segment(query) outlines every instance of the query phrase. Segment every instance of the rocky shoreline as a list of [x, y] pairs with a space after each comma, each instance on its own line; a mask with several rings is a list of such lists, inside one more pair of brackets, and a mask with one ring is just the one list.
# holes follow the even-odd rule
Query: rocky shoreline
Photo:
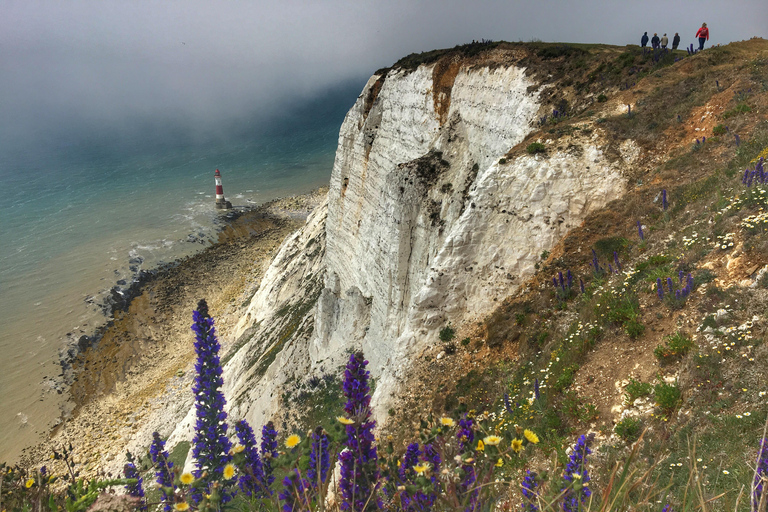
[[61, 389], [69, 392], [70, 399], [62, 410], [62, 421], [45, 441], [24, 451], [20, 462], [26, 466], [56, 463], [48, 459], [53, 450], [71, 444], [83, 475], [118, 471], [126, 448], [142, 454], [156, 429], [164, 436], [183, 418], [192, 402], [191, 388], [194, 353], [190, 328], [192, 311], [200, 298], [205, 298], [215, 319], [224, 359], [235, 343], [231, 329], [258, 288], [261, 276], [284, 239], [303, 224], [307, 216], [326, 197], [327, 189], [319, 189], [307, 194], [278, 199], [252, 209], [238, 210], [222, 216], [222, 226], [216, 243], [196, 254], [148, 272], [140, 272], [132, 284], [113, 290], [114, 302], [106, 304], [111, 320], [94, 335], [72, 339], [61, 355], [64, 380]]

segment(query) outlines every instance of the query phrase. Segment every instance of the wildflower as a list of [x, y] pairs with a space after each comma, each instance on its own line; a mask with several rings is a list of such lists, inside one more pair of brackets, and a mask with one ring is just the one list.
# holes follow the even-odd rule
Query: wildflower
[[310, 485], [314, 488], [318, 486], [318, 483], [325, 483], [328, 474], [329, 464], [329, 440], [327, 434], [321, 427], [317, 427], [312, 435], [312, 440], [309, 467], [307, 471], [307, 475]]
[[640, 241], [644, 240], [644, 235], [641, 223], [640, 221], [637, 221], [638, 232], [639, 238], [642, 240]]
[[235, 472], [235, 468], [233, 464], [229, 463], [223, 468], [223, 472], [222, 473], [225, 480], [229, 480], [233, 478]]
[[143, 488], [143, 479], [139, 473], [133, 461], [133, 456], [128, 452], [127, 456], [128, 462], [124, 465], [123, 473], [126, 479], [136, 479], [136, 484], [129, 484], [125, 486], [126, 491], [129, 495], [140, 499], [140, 505], [139, 510], [146, 510], [146, 506], [144, 498], [145, 494]]
[[288, 449], [293, 448], [299, 444], [301, 440], [299, 436], [295, 434], [292, 434], [286, 439], [285, 444]]
[[730, 471], [726, 470], [721, 471], [723, 472], [723, 474], [727, 475], [730, 473], [728, 472]]
[[413, 466], [413, 469], [417, 474], [422, 475], [429, 469], [429, 465], [427, 464], [419, 464]]
[[231, 449], [230, 453], [234, 455], [234, 454], [238, 454], [244, 451], [245, 449], [245, 447], [243, 445], [239, 444], [237, 445], [236, 445]]
[[521, 484], [523, 500], [522, 508], [523, 512], [538, 512], [539, 510], [536, 504], [536, 500], [538, 497], [537, 488], [538, 484], [537, 477], [537, 473], [528, 470]]
[[258, 497], [264, 497], [265, 491], [269, 492], [268, 485], [265, 480], [264, 469], [262, 463], [257, 447], [253, 430], [245, 420], [241, 420], [235, 423], [236, 432], [238, 439], [241, 444], [237, 445], [243, 447], [244, 456], [244, 460], [241, 467], [242, 471], [238, 481], [239, 488], [249, 497], [254, 495]]
[[336, 418], [338, 422], [343, 424], [344, 425], [350, 425], [354, 424], [354, 420], [352, 420], [342, 416], [339, 416]]
[[501, 437], [495, 435], [491, 435], [484, 438], [483, 441], [487, 446], [498, 446], [501, 441]]
[[34, 478], [29, 478], [25, 483], [25, 487], [27, 488], [31, 488], [34, 484], [35, 482]]
[[311, 508], [307, 502], [307, 496], [308, 482], [299, 475], [297, 470], [293, 470], [290, 474], [283, 479], [283, 489], [278, 496], [283, 503], [282, 508], [282, 512], [292, 512], [300, 510], [310, 510]]
[[523, 433], [524, 437], [531, 443], [536, 445], [539, 441], [538, 437], [535, 433], [528, 429], [525, 429]]
[[663, 189], [662, 192], [662, 202], [663, 210], [666, 211], [668, 207], [667, 198], [667, 193], [666, 189]]
[[[204, 484], [191, 495], [194, 501], [199, 502], [202, 497], [201, 493], [207, 489], [221, 476], [225, 466], [233, 459], [230, 453], [231, 443], [227, 435], [227, 414], [224, 410], [225, 400], [221, 388], [223, 384], [222, 370], [218, 353], [220, 346], [215, 333], [214, 320], [210, 317], [206, 301], [200, 299], [197, 310], [193, 312], [193, 322], [192, 329], [195, 333], [195, 349], [197, 356], [195, 368], [197, 374], [192, 388], [196, 399], [195, 407], [196, 415], [195, 434], [192, 441], [193, 447], [192, 451], [195, 461], [195, 477], [203, 480]], [[228, 502], [231, 497], [228, 493], [222, 493], [222, 503]]]
[[455, 425], [455, 421], [451, 418], [445, 417], [441, 417], [440, 420], [441, 425], [449, 427], [454, 427]]
[[476, 447], [476, 451], [484, 451], [485, 445], [483, 442], [483, 440], [478, 440], [477, 446]]
[[271, 486], [275, 479], [273, 475], [272, 461], [278, 457], [277, 446], [277, 433], [272, 422], [271, 421], [263, 426], [262, 431], [261, 454], [261, 458], [263, 465], [264, 480], [267, 487]]
[[517, 453], [519, 453], [522, 449], [523, 445], [523, 441], [520, 439], [516, 438], [511, 441], [511, 448]]
[[[563, 506], [564, 512], [577, 512], [584, 503], [591, 495], [591, 491], [587, 485], [590, 480], [586, 466], [586, 458], [591, 452], [589, 445], [594, 441], [594, 433], [587, 436], [581, 435], [578, 439], [576, 444], [573, 448], [569, 461], [565, 469], [563, 487], [561, 491], [563, 494]], [[573, 487], [574, 479], [574, 475], [578, 475], [578, 479], [583, 486], [577, 492]]]
[[175, 489], [172, 471], [173, 463], [168, 460], [168, 454], [165, 450], [165, 442], [161, 440], [158, 432], [153, 432], [153, 441], [150, 447], [150, 454], [153, 464], [155, 464], [156, 472], [155, 471], [156, 480], [161, 489], [161, 502], [163, 503], [165, 512], [171, 511], [171, 505]]
[[752, 510], [754, 511], [758, 510], [758, 506], [763, 499], [764, 501], [763, 493], [765, 480], [768, 479], [768, 439], [763, 438], [760, 443], [760, 449], [758, 453], [757, 466], [755, 477], [752, 487], [753, 491], [752, 496]]
[[187, 485], [191, 484], [195, 479], [193, 475], [190, 473], [186, 472], [182, 474], [181, 473], [180, 479], [181, 483]]
[[180, 512], [184, 512], [188, 511], [190, 507], [188, 503], [185, 501], [184, 501], [174, 504], [173, 508], [177, 511]]
[[347, 449], [340, 454], [341, 470], [340, 488], [342, 497], [341, 509], [346, 511], [365, 512], [365, 510], [377, 508], [378, 500], [369, 498], [375, 491], [375, 485], [379, 476], [377, 464], [378, 457], [376, 448], [373, 444], [374, 439], [373, 430], [376, 422], [371, 419], [369, 373], [365, 368], [368, 363], [364, 358], [362, 352], [351, 355], [345, 371], [343, 390], [346, 397], [345, 411], [347, 415], [359, 419], [354, 425], [345, 425], [347, 437], [344, 443]]
[[659, 298], [659, 300], [663, 300], [664, 292], [661, 280], [661, 278], [657, 278], [657, 294]]
[[465, 450], [467, 446], [471, 447], [474, 440], [473, 419], [469, 417], [465, 414], [463, 418], [459, 422], [459, 428], [456, 435], [459, 442], [459, 447], [461, 451]]

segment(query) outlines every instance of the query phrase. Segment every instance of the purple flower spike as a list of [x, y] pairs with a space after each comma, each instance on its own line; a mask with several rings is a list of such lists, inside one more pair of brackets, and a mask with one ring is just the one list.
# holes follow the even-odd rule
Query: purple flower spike
[[681, 292], [680, 290], [676, 290], [675, 293], [675, 297], [678, 302], [681, 298]]
[[666, 504], [664, 508], [663, 507], [662, 512], [673, 512], [673, 509], [672, 509], [670, 504]]
[[706, 140], [706, 138], [704, 135], [702, 138], [702, 144], [705, 144]]
[[328, 476], [329, 462], [329, 439], [322, 427], [317, 427], [312, 435], [312, 444], [310, 456], [310, 464], [307, 472], [307, 476], [309, 483], [313, 488], [317, 488], [319, 484], [324, 484]]
[[459, 428], [456, 435], [459, 442], [459, 447], [461, 451], [465, 450], [473, 447], [474, 436], [473, 423], [473, 419], [469, 417], [465, 414], [463, 418], [459, 422]]
[[734, 134], [735, 139], [737, 147], [740, 145], [740, 138], [738, 134]]
[[570, 289], [572, 286], [573, 276], [570, 270], [568, 268], [567, 273], [567, 287]]
[[760, 448], [757, 463], [757, 469], [754, 482], [753, 483], [752, 506], [751, 511], [757, 511], [763, 497], [764, 483], [764, 479], [768, 478], [768, 438], [762, 438], [760, 444]]
[[[569, 461], [565, 469], [563, 479], [563, 486], [561, 490], [563, 494], [563, 508], [564, 512], [576, 512], [580, 510], [585, 502], [591, 495], [591, 490], [587, 484], [591, 480], [588, 474], [586, 463], [587, 456], [593, 452], [589, 448], [595, 437], [594, 433], [587, 436], [581, 435], [578, 439], [576, 444], [573, 448]], [[581, 485], [579, 490], [574, 489], [574, 480], [577, 479]]]
[[644, 235], [641, 223], [640, 221], [637, 221], [637, 223], [639, 238], [642, 240], [640, 241], [644, 240]]
[[684, 276], [684, 273], [681, 269], [679, 272], [679, 283], [682, 284]]
[[609, 269], [609, 273], [612, 274], [614, 273], [613, 269], [611, 264], [608, 265]]
[[537, 473], [528, 470], [521, 484], [523, 498], [522, 511], [525, 512], [539, 512], [539, 509], [537, 505], [537, 500], [538, 496], [537, 489], [538, 484], [537, 479]]
[[614, 251], [614, 261], [619, 272], [620, 271], [622, 270], [622, 266], [619, 260], [617, 251]]
[[663, 189], [662, 192], [662, 202], [663, 210], [666, 211], [668, 207], [667, 198], [667, 193], [666, 189]]
[[165, 442], [161, 440], [158, 432], [153, 432], [153, 441], [150, 447], [150, 455], [156, 470], [155, 474], [157, 483], [160, 487], [161, 493], [161, 500], [165, 512], [169, 512], [172, 508], [174, 500], [175, 487], [172, 469], [174, 464], [168, 460], [168, 454], [165, 450]]
[[660, 300], [663, 300], [664, 294], [661, 278], [657, 278], [657, 294]]
[[742, 181], [743, 184], [746, 184], [749, 176], [750, 170], [747, 168], [744, 173]]
[[282, 503], [281, 512], [292, 512], [304, 510], [311, 510], [310, 503], [308, 503], [308, 493], [309, 483], [299, 475], [298, 470], [294, 469], [290, 474], [283, 479], [283, 489], [278, 496]]
[[561, 271], [558, 272], [559, 281], [561, 288], [565, 289], [563, 275]]
[[553, 284], [553, 285], [556, 289], [558, 286], [557, 278], [555, 277], [552, 278]]
[[345, 371], [345, 378], [343, 389], [346, 398], [345, 413], [354, 423], [345, 426], [347, 437], [344, 444], [347, 449], [340, 454], [341, 470], [340, 488], [343, 501], [341, 505], [341, 510], [360, 512], [380, 508], [377, 499], [370, 496], [376, 492], [376, 485], [379, 475], [377, 464], [378, 460], [377, 450], [373, 443], [375, 423], [371, 418], [370, 400], [369, 373], [366, 369], [368, 362], [364, 358], [362, 353], [358, 352], [351, 355]]
[[580, 278], [579, 280], [580, 284], [580, 289], [582, 294], [585, 293], [585, 289], [584, 284], [582, 279]]
[[[147, 510], [145, 495], [143, 488], [143, 480], [134, 463], [132, 455], [128, 452], [128, 461], [124, 467], [123, 472], [126, 479], [135, 479], [138, 481], [134, 484], [129, 484], [125, 486], [127, 494], [134, 497], [139, 498], [140, 507], [137, 509], [143, 511]], [[40, 470], [41, 475], [45, 476], [45, 466]]]
[[[205, 486], [195, 487], [192, 497], [196, 503], [202, 501], [202, 492], [211, 493], [211, 484], [222, 479], [225, 466], [233, 460], [230, 451], [232, 446], [227, 434], [228, 427], [226, 421], [227, 415], [224, 411], [225, 399], [221, 389], [223, 385], [222, 370], [218, 353], [220, 346], [215, 333], [214, 320], [210, 317], [206, 301], [200, 299], [197, 310], [193, 312], [193, 322], [192, 329], [195, 333], [195, 349], [197, 356], [195, 368], [197, 374], [192, 388], [195, 398], [196, 420], [192, 451], [195, 461], [196, 468], [194, 472], [195, 477], [203, 480]], [[230, 493], [222, 492], [222, 503], [228, 502], [231, 498]]]
[[241, 420], [235, 424], [236, 432], [239, 442], [244, 448], [245, 460], [243, 466], [243, 473], [238, 479], [238, 484], [241, 490], [248, 496], [264, 497], [269, 490], [265, 478], [263, 466], [258, 450], [253, 430], [245, 420]]
[[669, 276], [667, 279], [667, 284], [669, 292], [669, 293], [673, 293], [674, 289], [673, 286], [673, 282], [671, 278]]
[[272, 422], [270, 421], [262, 427], [261, 456], [264, 474], [264, 479], [267, 489], [274, 481], [272, 462], [278, 457], [277, 444], [277, 433]]

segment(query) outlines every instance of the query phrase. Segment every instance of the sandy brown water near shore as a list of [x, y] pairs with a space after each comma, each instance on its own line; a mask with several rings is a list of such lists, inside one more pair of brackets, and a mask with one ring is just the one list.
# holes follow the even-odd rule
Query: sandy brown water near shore
[[51, 434], [50, 438], [25, 452], [22, 457], [22, 465], [50, 464], [50, 452], [72, 442], [76, 460], [82, 464], [83, 474], [93, 474], [121, 455], [127, 443], [159, 409], [173, 407], [182, 416], [192, 403], [192, 364], [194, 359], [193, 334], [190, 328], [193, 308], [204, 297], [215, 320], [223, 355], [234, 345], [231, 331], [239, 315], [257, 289], [261, 276], [285, 237], [300, 227], [308, 215], [325, 197], [325, 189], [310, 194], [277, 200], [228, 222], [219, 235], [218, 243], [161, 271], [145, 284], [126, 310], [117, 312], [96, 346], [79, 355], [72, 364], [75, 374], [70, 390], [70, 415]]

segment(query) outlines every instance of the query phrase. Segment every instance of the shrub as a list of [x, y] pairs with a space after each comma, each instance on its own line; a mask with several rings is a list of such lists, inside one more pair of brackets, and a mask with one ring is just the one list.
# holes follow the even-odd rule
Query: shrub
[[617, 423], [614, 428], [615, 433], [623, 440], [628, 443], [632, 443], [638, 439], [641, 433], [642, 423], [639, 418], [627, 417]]
[[630, 378], [630, 382], [625, 388], [625, 401], [627, 404], [631, 404], [638, 398], [649, 396], [653, 393], [653, 387], [650, 383], [646, 383]]
[[712, 131], [713, 135], [724, 135], [727, 131], [723, 124], [718, 124], [718, 125], [714, 127]]
[[572, 385], [575, 378], [575, 375], [579, 368], [578, 364], [573, 364], [564, 368], [559, 376], [556, 381], [553, 387], [557, 392], [561, 392], [566, 389]]
[[544, 144], [536, 142], [533, 142], [526, 147], [526, 151], [530, 154], [544, 153], [546, 150], [546, 148]]
[[654, 391], [656, 404], [662, 412], [667, 415], [672, 414], [680, 402], [682, 393], [678, 386], [675, 384], [668, 384], [664, 382], [660, 382], [654, 386]]
[[680, 359], [689, 352], [694, 345], [693, 339], [688, 338], [679, 332], [676, 332], [674, 335], [668, 336], [664, 345], [658, 345], [654, 350], [654, 354], [660, 362], [665, 363]]
[[601, 94], [597, 97], [597, 101], [603, 103], [601, 102], [606, 102], [608, 98], [607, 97], [605, 94]]
[[455, 331], [450, 324], [440, 330], [439, 335], [439, 339], [445, 343], [452, 341], [455, 337]]

